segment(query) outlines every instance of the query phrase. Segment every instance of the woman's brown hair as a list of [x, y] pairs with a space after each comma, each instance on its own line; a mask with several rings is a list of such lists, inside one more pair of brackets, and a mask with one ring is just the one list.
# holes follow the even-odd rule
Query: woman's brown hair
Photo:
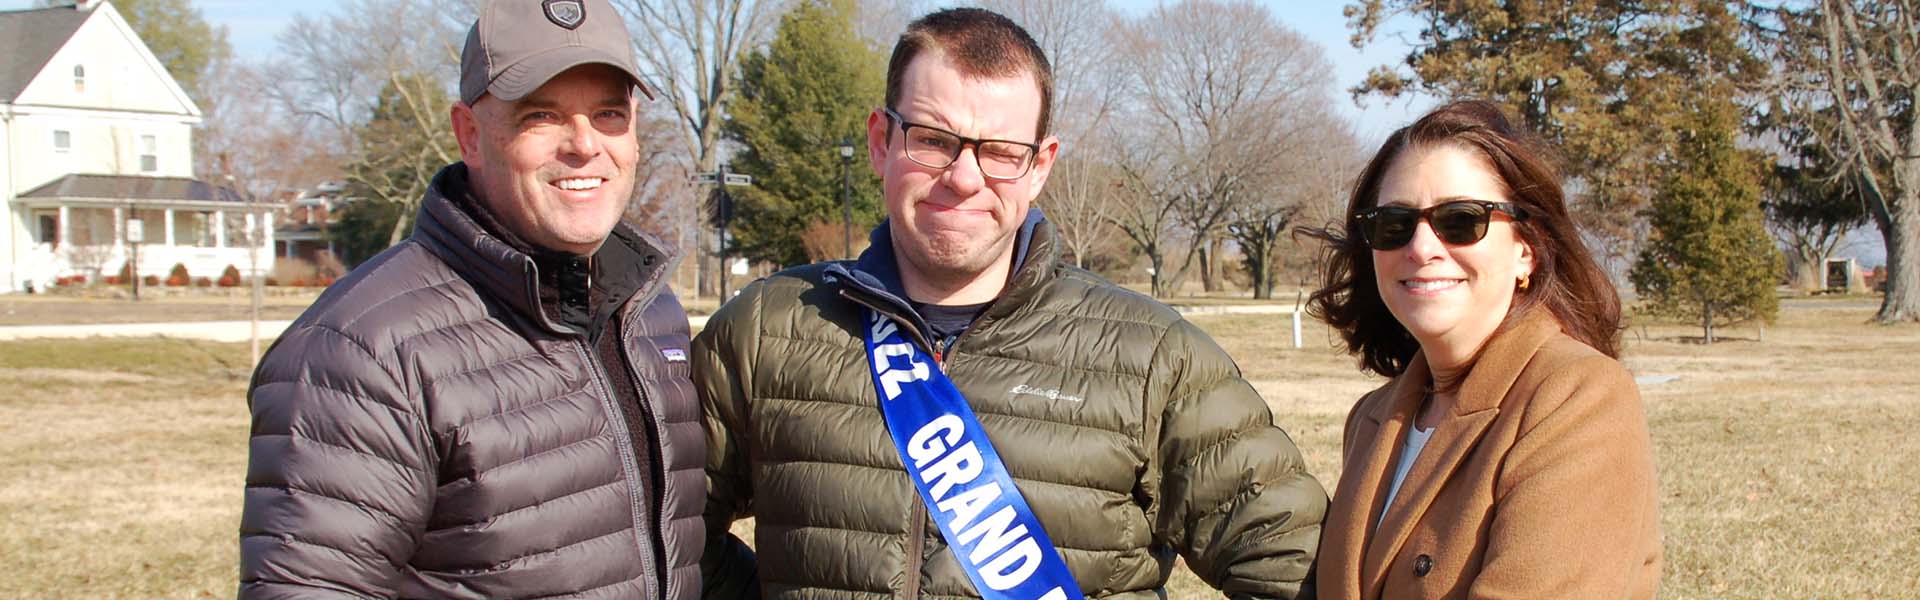
[[1501, 330], [1532, 309], [1546, 308], [1567, 334], [1611, 357], [1618, 358], [1620, 307], [1617, 291], [1586, 248], [1567, 211], [1563, 188], [1542, 144], [1533, 135], [1515, 126], [1496, 104], [1469, 99], [1445, 104], [1389, 136], [1356, 181], [1343, 222], [1297, 232], [1323, 241], [1323, 286], [1311, 295], [1308, 312], [1341, 332], [1350, 353], [1358, 355], [1364, 368], [1391, 378], [1403, 372], [1419, 347], [1417, 341], [1387, 309], [1377, 288], [1371, 250], [1364, 242], [1352, 215], [1377, 203], [1382, 179], [1396, 158], [1411, 148], [1450, 145], [1480, 154], [1510, 192], [1508, 200], [1520, 206], [1528, 218], [1512, 222], [1518, 235], [1532, 248], [1535, 265], [1528, 289], [1518, 290]]

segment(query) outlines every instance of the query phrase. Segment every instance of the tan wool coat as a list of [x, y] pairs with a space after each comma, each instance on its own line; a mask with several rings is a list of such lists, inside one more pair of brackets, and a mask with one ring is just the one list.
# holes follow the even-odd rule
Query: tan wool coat
[[1391, 507], [1384, 507], [1407, 434], [1422, 404], [1430, 372], [1423, 355], [1416, 355], [1405, 372], [1360, 400], [1347, 418], [1343, 443], [1343, 472], [1325, 523], [1315, 585], [1320, 600], [1425, 599], [1652, 598], [1660, 576], [1661, 547], [1654, 466], [1646, 417], [1632, 377], [1619, 362], [1566, 335], [1551, 316], [1541, 309], [1494, 335], [1459, 388], [1457, 405], [1439, 423], [1408, 473]]

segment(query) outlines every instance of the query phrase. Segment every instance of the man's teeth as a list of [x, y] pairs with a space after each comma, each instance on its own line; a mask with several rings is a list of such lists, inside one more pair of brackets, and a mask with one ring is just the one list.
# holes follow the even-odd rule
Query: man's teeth
[[582, 191], [595, 189], [599, 187], [603, 181], [601, 178], [570, 178], [555, 181], [556, 186], [569, 191]]
[[1405, 282], [1406, 286], [1417, 291], [1431, 291], [1444, 289], [1452, 287], [1460, 283], [1460, 280], [1449, 279], [1445, 280], [1409, 280]]

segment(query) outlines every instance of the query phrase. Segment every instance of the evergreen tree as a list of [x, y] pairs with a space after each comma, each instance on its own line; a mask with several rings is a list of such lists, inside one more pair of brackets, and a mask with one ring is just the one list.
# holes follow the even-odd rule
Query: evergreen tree
[[398, 76], [382, 89], [370, 118], [356, 130], [358, 143], [352, 160], [347, 166], [348, 194], [360, 199], [344, 208], [342, 218], [331, 227], [333, 239], [347, 245], [349, 264], [357, 263], [400, 241], [411, 231], [415, 208], [438, 170], [460, 158], [446, 108], [452, 104], [450, 93], [431, 76]]
[[1708, 98], [1726, 98], [1727, 84], [1761, 80], [1767, 68], [1739, 43], [1743, 30], [1737, 6], [1718, 0], [1505, 0], [1497, 2], [1434, 2], [1427, 0], [1359, 0], [1347, 9], [1356, 46], [1406, 23], [1415, 28], [1411, 51], [1397, 68], [1378, 67], [1352, 92], [1357, 96], [1374, 93], [1388, 98], [1420, 92], [1439, 98], [1479, 97], [1503, 104], [1562, 153], [1574, 192], [1569, 207], [1585, 234], [1601, 239], [1603, 249], [1629, 255], [1638, 230], [1636, 219], [1659, 186], [1666, 155], [1689, 107]]
[[[743, 149], [733, 157], [732, 171], [753, 176], [753, 187], [732, 189], [736, 199], [730, 254], [781, 265], [802, 264], [816, 258], [839, 257], [843, 160], [837, 146], [849, 138], [856, 148], [854, 160], [846, 167], [852, 187], [853, 229], [856, 250], [867, 229], [880, 220], [879, 183], [866, 162], [865, 117], [883, 102], [885, 58], [856, 33], [852, 19], [858, 6], [851, 0], [809, 0], [796, 6], [783, 17], [771, 45], [747, 57], [740, 71], [739, 96], [731, 105], [724, 132]], [[809, 256], [804, 238], [809, 230], [834, 234], [826, 252]]]
[[352, 268], [390, 247], [389, 234], [397, 222], [407, 221], [411, 215], [403, 214], [404, 207], [396, 203], [386, 202], [362, 197], [345, 204], [334, 218], [328, 230], [328, 236], [334, 243], [338, 257], [345, 266]]
[[1737, 110], [1729, 100], [1709, 101], [1688, 114], [1673, 153], [1674, 162], [1655, 194], [1649, 211], [1652, 234], [1631, 272], [1631, 280], [1652, 314], [1683, 318], [1700, 323], [1706, 343], [1715, 341], [1714, 327], [1757, 319], [1770, 322], [1778, 312], [1778, 300], [1773, 290], [1783, 268], [1781, 255], [1764, 229], [1760, 200], [1760, 179], [1766, 159], [1736, 148]]

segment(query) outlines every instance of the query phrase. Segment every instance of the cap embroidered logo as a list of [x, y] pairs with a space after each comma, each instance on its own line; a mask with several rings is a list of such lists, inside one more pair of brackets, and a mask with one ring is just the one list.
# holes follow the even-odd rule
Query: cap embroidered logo
[[570, 30], [578, 29], [584, 22], [585, 18], [583, 1], [579, 0], [544, 0], [542, 6], [546, 17], [555, 24]]

